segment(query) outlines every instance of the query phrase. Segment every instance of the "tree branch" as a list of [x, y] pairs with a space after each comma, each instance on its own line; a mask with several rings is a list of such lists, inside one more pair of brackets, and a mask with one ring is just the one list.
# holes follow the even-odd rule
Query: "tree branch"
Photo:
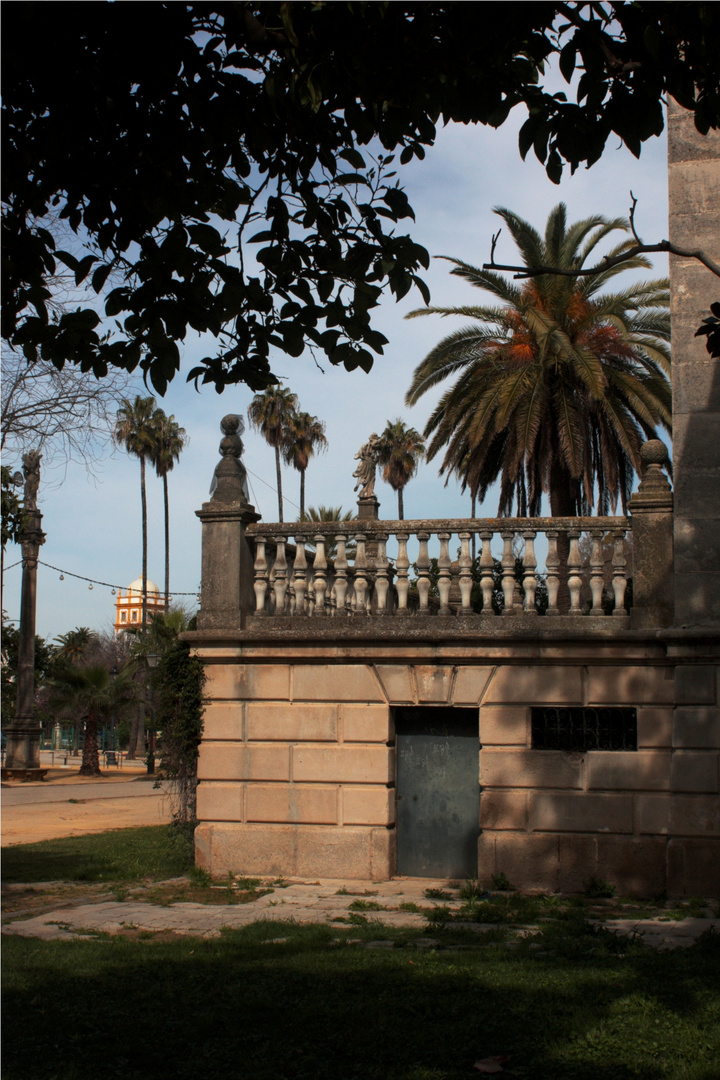
[[665, 252], [679, 257], [696, 259], [714, 274], [720, 278], [720, 265], [712, 260], [701, 250], [693, 250], [682, 248], [665, 240], [655, 244], [637, 244], [622, 254], [614, 257], [606, 257], [595, 267], [565, 270], [550, 266], [521, 267], [514, 265], [500, 264], [493, 261], [483, 264], [483, 269], [501, 270], [514, 273], [514, 278], [518, 280], [546, 274], [550, 275], [576, 277], [595, 275], [630, 260], [639, 254]]

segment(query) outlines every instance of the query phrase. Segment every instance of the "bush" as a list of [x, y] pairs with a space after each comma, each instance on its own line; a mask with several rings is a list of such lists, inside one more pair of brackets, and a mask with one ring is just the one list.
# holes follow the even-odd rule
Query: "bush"
[[204, 670], [201, 660], [190, 656], [189, 647], [178, 641], [165, 652], [156, 670], [156, 722], [161, 734], [159, 745], [163, 775], [172, 782], [174, 799], [173, 817], [176, 822], [193, 822], [196, 817], [197, 760], [202, 731]]

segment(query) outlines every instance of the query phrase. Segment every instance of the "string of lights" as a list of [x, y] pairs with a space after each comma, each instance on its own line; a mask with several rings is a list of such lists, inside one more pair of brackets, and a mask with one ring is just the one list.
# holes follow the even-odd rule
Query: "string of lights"
[[[115, 595], [116, 590], [127, 588], [125, 586], [107, 582], [74, 573], [68, 570], [56, 567], [41, 560], [38, 560], [39, 565], [57, 572], [60, 574], [60, 580], [64, 580], [65, 576], [88, 582], [90, 586], [98, 585], [110, 588]], [[172, 590], [172, 597], [185, 596], [190, 596], [197, 597], [198, 590], [191, 592], [180, 592]], [[20, 565], [23, 560], [20, 560], [10, 566], [5, 568], [8, 571]]]
[[[38, 559], [39, 565], [57, 572], [61, 575], [61, 581], [65, 576], [88, 582], [89, 589], [97, 585], [110, 588], [115, 596], [117, 590], [127, 587], [95, 579], [53, 566]], [[247, 469], [248, 473], [276, 493], [276, 488], [251, 470]], [[191, 592], [178, 592], [173, 590], [171, 594], [175, 597], [186, 596], [198, 597], [198, 590]], [[300, 509], [291, 499], [283, 494], [283, 501], [288, 503], [296, 509]], [[23, 560], [19, 560], [4, 569], [9, 571], [21, 565]]]

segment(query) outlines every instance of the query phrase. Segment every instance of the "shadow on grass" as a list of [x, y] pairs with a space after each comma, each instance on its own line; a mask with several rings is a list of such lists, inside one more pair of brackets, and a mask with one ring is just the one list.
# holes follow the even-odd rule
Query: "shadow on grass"
[[125, 828], [102, 833], [6, 847], [2, 854], [3, 880], [7, 883], [31, 883], [44, 881], [87, 882], [128, 881], [143, 879], [161, 880], [185, 874], [193, 865], [192, 827], [161, 825], [135, 828]]
[[[5, 947], [5, 1080], [95, 1080], [99, 1076], [127, 1080], [245, 1078], [256, 1080], [454, 1080], [476, 1076], [472, 1064], [481, 1057], [510, 1054], [505, 1075], [545, 1080], [714, 1080], [720, 1045], [709, 1033], [720, 1009], [717, 974], [720, 946], [712, 938], [689, 950], [659, 954], [637, 943], [622, 942], [601, 931], [547, 937], [539, 951], [524, 943], [513, 951], [499, 944], [462, 950], [416, 948], [417, 933], [384, 930], [377, 923], [343, 932], [328, 926], [302, 927], [274, 922], [256, 924], [211, 940], [184, 938], [173, 940], [110, 938], [51, 943], [9, 938]], [[394, 948], [367, 948], [346, 939], [394, 938]], [[434, 935], [449, 943], [462, 940], [461, 934]]]

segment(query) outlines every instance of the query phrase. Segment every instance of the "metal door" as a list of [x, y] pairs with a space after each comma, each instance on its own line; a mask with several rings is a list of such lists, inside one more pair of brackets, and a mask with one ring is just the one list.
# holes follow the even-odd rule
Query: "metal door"
[[421, 877], [476, 878], [478, 866], [479, 804], [479, 710], [443, 707], [396, 708], [395, 717], [397, 745], [397, 872], [401, 875]]

